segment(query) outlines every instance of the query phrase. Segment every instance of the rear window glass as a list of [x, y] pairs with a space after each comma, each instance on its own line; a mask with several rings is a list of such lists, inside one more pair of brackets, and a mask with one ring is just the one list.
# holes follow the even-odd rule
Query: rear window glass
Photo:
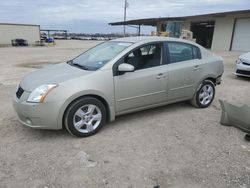
[[170, 59], [170, 63], [174, 63], [178, 62], [191, 60], [194, 59], [200, 59], [201, 57], [200, 51], [199, 48], [193, 45], [185, 43], [179, 42], [168, 42], [169, 53]]
[[193, 48], [193, 59], [200, 59], [201, 57], [200, 49], [198, 47], [194, 46], [192, 46]]

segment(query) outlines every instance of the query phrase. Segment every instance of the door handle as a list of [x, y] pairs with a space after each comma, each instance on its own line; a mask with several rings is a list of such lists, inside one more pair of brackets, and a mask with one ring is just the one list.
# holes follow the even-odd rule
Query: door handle
[[156, 77], [158, 79], [160, 79], [164, 77], [163, 73], [159, 73]]
[[194, 70], [200, 70], [202, 68], [198, 65], [196, 65], [195, 67], [194, 65]]

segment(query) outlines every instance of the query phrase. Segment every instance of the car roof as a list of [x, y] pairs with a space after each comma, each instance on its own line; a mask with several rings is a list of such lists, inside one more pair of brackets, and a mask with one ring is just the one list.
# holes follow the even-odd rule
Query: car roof
[[183, 39], [168, 37], [151, 36], [139, 36], [135, 37], [130, 37], [118, 38], [110, 41], [123, 42], [128, 42], [135, 43], [142, 42], [146, 42], [163, 41], [171, 41], [182, 42], [189, 43], [194, 45], [198, 45], [197, 44], [191, 41], [190, 41]]

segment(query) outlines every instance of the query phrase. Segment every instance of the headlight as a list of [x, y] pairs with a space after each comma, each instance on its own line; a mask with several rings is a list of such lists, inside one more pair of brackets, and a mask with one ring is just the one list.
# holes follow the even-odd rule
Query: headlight
[[57, 84], [44, 84], [46, 85], [42, 85], [32, 91], [27, 100], [27, 102], [40, 103], [42, 103], [43, 102], [45, 98], [51, 90], [58, 86]]
[[236, 64], [241, 64], [242, 62], [242, 60], [241, 59], [237, 59], [236, 62]]

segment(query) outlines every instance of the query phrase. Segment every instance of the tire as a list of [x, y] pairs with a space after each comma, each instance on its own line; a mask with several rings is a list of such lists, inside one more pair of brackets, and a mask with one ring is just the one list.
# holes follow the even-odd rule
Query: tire
[[194, 96], [190, 101], [192, 105], [198, 108], [205, 108], [209, 106], [213, 101], [215, 94], [215, 86], [213, 82], [209, 80], [204, 80], [200, 85]]
[[250, 141], [250, 134], [249, 133], [245, 135], [245, 139], [246, 141]]
[[70, 104], [65, 113], [64, 118], [64, 122], [65, 126], [69, 133], [75, 136], [80, 137], [85, 137], [90, 136], [98, 132], [102, 126], [106, 123], [106, 109], [103, 103], [97, 99], [93, 97], [84, 97], [75, 101], [71, 104]]

